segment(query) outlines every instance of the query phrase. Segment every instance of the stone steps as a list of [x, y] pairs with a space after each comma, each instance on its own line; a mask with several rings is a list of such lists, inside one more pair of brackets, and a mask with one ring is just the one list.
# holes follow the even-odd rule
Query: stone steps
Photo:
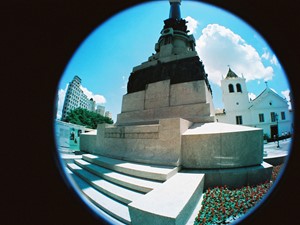
[[109, 169], [126, 174], [131, 176], [160, 181], [164, 181], [168, 179], [178, 172], [178, 168], [176, 167], [160, 166], [144, 165], [144, 164], [133, 163], [121, 160], [96, 155], [88, 154], [84, 154], [81, 158], [89, 162], [100, 166]]
[[143, 197], [129, 204], [129, 210], [131, 217], [132, 224], [136, 224], [151, 225], [155, 224], [168, 225], [183, 225], [187, 224], [202, 196], [204, 183], [204, 174], [183, 172], [180, 172], [175, 175], [164, 183], [164, 184], [150, 192]]
[[87, 183], [71, 171], [69, 171], [69, 174], [71, 174], [73, 179], [76, 183], [79, 188], [86, 197], [96, 206], [95, 208], [97, 212], [101, 215], [105, 215], [106, 219], [108, 219], [115, 222], [113, 223], [117, 225], [127, 224], [131, 224], [131, 218], [130, 218], [128, 206], [117, 201], [100, 192]]
[[111, 182], [143, 193], [146, 193], [152, 190], [156, 187], [162, 184], [161, 183], [161, 182], [143, 179], [134, 177], [124, 174], [113, 171], [88, 162], [84, 160], [79, 159], [76, 160], [74, 160], [75, 164], [98, 176], [103, 178]]
[[66, 164], [70, 170], [86, 182], [97, 190], [105, 194], [114, 199], [126, 204], [130, 203], [135, 200], [136, 200], [142, 196], [143, 194], [131, 190], [117, 185], [108, 181], [89, 172], [83, 169], [74, 163], [73, 163]]
[[115, 219], [121, 224], [133, 224], [131, 225], [148, 224], [164, 225], [171, 224], [192, 224], [197, 211], [196, 206], [199, 202], [202, 194], [204, 181], [204, 174], [200, 174], [184, 172], [177, 172], [178, 168], [149, 165], [144, 165], [106, 157], [90, 154], [83, 154], [81, 159], [76, 159], [72, 162], [67, 163], [67, 167], [76, 178], [74, 180], [83, 193], [95, 206]]

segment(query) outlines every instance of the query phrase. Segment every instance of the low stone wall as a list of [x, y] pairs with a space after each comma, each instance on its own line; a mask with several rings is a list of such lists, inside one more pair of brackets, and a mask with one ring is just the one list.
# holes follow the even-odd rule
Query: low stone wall
[[[157, 164], [177, 166], [181, 166], [181, 134], [189, 128], [192, 123], [186, 120], [179, 118], [174, 118], [172, 119], [161, 119], [158, 124], [146, 125], [119, 126], [115, 126], [104, 124], [99, 124], [97, 130], [97, 136], [95, 146], [94, 144], [88, 145], [86, 144], [82, 146], [84, 151], [109, 157], [131, 161], [152, 164]], [[88, 138], [83, 142], [86, 143], [89, 137], [85, 136], [83, 138]]]
[[93, 148], [94, 150], [96, 146], [97, 134], [97, 130], [92, 131], [87, 133], [82, 133], [80, 139], [80, 150], [86, 152], [93, 152]]
[[98, 125], [97, 134], [83, 134], [81, 138], [81, 150], [91, 153], [124, 160], [152, 164], [179, 166], [186, 168], [199, 169], [220, 169], [246, 167], [260, 165], [263, 161], [263, 138], [262, 129], [250, 127], [213, 122], [207, 123], [195, 123], [179, 118], [161, 119], [158, 124], [146, 125], [116, 126], [105, 124]]
[[235, 168], [249, 166], [260, 165], [263, 160], [263, 133], [262, 129], [237, 125], [234, 125], [222, 123], [208, 123], [202, 124], [196, 123], [185, 132], [182, 137], [182, 166], [186, 168], [201, 168], [206, 169], [229, 168]]

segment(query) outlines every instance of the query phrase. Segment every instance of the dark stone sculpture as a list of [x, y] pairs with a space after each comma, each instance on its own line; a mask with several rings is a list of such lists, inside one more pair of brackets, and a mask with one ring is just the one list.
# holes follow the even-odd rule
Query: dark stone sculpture
[[131, 93], [139, 91], [145, 90], [147, 84], [170, 79], [170, 84], [173, 84], [187, 82], [201, 80], [205, 80], [207, 86], [209, 91], [211, 92], [211, 88], [208, 81], [207, 76], [205, 72], [203, 63], [200, 61], [198, 56], [194, 56], [196, 57], [187, 58], [166, 63], [158, 63], [157, 65], [148, 67], [131, 73], [127, 86], [127, 93]]

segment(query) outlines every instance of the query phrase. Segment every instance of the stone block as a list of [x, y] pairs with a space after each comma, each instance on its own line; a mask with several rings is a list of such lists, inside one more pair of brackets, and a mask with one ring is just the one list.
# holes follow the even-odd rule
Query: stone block
[[263, 183], [270, 180], [272, 174], [273, 166], [265, 162], [262, 163], [262, 164], [255, 167], [249, 169], [248, 172], [248, 184], [254, 185], [257, 184]]
[[157, 125], [139, 125], [135, 126], [126, 126], [124, 127], [125, 131], [125, 133], [147, 133], [158, 132], [159, 130], [159, 126]]
[[200, 103], [196, 104], [181, 105], [169, 107], [155, 108], [139, 111], [125, 112], [117, 115], [117, 124], [121, 125], [126, 124], [142, 123], [158, 121], [159, 119], [174, 118], [181, 118], [195, 122], [214, 122], [214, 117], [210, 115], [210, 104], [206, 103]]
[[170, 106], [174, 106], [190, 104], [199, 103], [205, 103], [207, 102], [206, 91], [206, 85], [204, 80], [199, 80], [201, 81], [197, 81], [181, 83], [171, 85], [170, 94]]
[[95, 148], [96, 144], [97, 136], [97, 131], [95, 131], [97, 130], [86, 133], [82, 133], [80, 136], [80, 150], [83, 151], [89, 151], [94, 148]]
[[220, 123], [196, 123], [184, 133], [182, 137], [182, 158], [183, 166], [187, 168], [211, 169], [224, 168], [232, 168], [258, 165], [262, 163], [263, 157], [263, 150], [262, 129], [228, 124]]
[[225, 185], [230, 188], [235, 188], [244, 186], [248, 184], [248, 172], [246, 168], [244, 167], [242, 168], [230, 169], [226, 169], [220, 170], [221, 184], [219, 181], [219, 185]]
[[135, 162], [163, 165], [179, 166], [181, 162], [181, 134], [187, 130], [192, 124], [191, 122], [180, 118], [173, 118], [169, 119], [163, 119], [159, 121], [159, 124], [144, 125], [118, 126], [99, 124], [97, 130], [98, 136], [97, 134], [96, 144], [89, 148], [88, 152], [118, 159], [124, 159]]
[[131, 93], [129, 94], [123, 95], [122, 106], [122, 112], [128, 112], [133, 111], [144, 110], [144, 105], [145, 91], [140, 91], [138, 92]]
[[169, 105], [169, 94], [170, 84], [170, 80], [166, 80], [158, 82], [148, 84], [145, 91], [145, 109], [151, 109], [155, 108], [168, 107]]
[[189, 126], [190, 122], [177, 118], [161, 120], [159, 124], [153, 125], [121, 126], [108, 126], [98, 125], [98, 135], [96, 147], [93, 152], [100, 155], [137, 162], [153, 164], [170, 165], [178, 166], [180, 164], [181, 150], [181, 133], [185, 131]]
[[270, 180], [273, 166], [264, 162], [259, 165], [238, 168], [220, 169], [196, 170], [193, 172], [205, 174], [205, 178], [204, 189], [211, 188], [218, 186], [223, 186], [225, 185], [230, 188], [239, 188], [243, 186], [250, 185], [254, 185], [266, 182], [266, 181]]
[[168, 180], [159, 187], [148, 193], [141, 198], [129, 204], [129, 211], [131, 218], [131, 224], [134, 225], [154, 225], [152, 224], [161, 225], [179, 225], [186, 224], [202, 194], [204, 181], [204, 174], [190, 173], [178, 173]]
[[145, 91], [134, 92], [123, 96], [122, 108], [122, 112], [117, 115], [117, 125], [141, 124], [146, 123], [155, 123], [160, 119], [171, 118], [175, 118], [179, 117], [194, 122], [213, 122], [215, 119], [212, 98], [204, 80], [189, 81], [189, 82], [170, 84], [171, 80], [163, 80], [156, 82], [147, 84]]
[[219, 167], [220, 161], [220, 156], [221, 148], [220, 141], [217, 135], [201, 134], [203, 135], [199, 135], [183, 136], [182, 139], [183, 166], [187, 168], [212, 168]]

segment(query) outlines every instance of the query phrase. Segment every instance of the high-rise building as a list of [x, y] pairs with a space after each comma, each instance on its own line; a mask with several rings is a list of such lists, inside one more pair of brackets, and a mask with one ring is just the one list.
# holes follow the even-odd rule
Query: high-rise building
[[107, 111], [105, 113], [105, 117], [107, 117], [111, 119], [112, 117], [112, 116], [111, 112]]
[[96, 111], [96, 113], [100, 114], [102, 116], [106, 115], [105, 114], [105, 107], [100, 105], [98, 105]]
[[68, 112], [77, 108], [83, 108], [91, 111], [95, 111], [95, 107], [96, 103], [92, 98], [90, 99], [85, 95], [80, 87], [81, 83], [81, 78], [76, 75], [70, 83], [69, 83], [64, 102], [62, 113], [62, 120], [65, 120]]

